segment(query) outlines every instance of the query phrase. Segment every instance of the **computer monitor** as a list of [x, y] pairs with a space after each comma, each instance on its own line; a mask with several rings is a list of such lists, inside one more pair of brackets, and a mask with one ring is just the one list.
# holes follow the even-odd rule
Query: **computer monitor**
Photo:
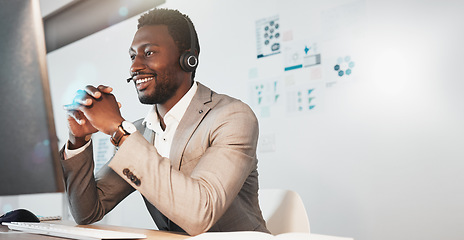
[[58, 142], [55, 130], [46, 61], [46, 53], [42, 19], [38, 0], [0, 0], [0, 77], [1, 81], [0, 94], [0, 196], [39, 193], [63, 192], [64, 188], [62, 173], [58, 152]]

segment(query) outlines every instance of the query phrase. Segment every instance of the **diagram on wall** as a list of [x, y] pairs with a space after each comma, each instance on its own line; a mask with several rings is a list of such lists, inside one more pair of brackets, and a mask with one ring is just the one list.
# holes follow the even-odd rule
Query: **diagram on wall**
[[348, 76], [352, 74], [353, 69], [355, 65], [355, 63], [351, 58], [351, 56], [347, 55], [349, 56], [340, 57], [337, 59], [337, 63], [335, 64], [334, 69], [339, 77]]
[[290, 87], [286, 88], [286, 105], [287, 113], [291, 114], [298, 113], [307, 113], [315, 111], [321, 108], [322, 106], [323, 93], [325, 88], [323, 83], [319, 82], [307, 82], [305, 83], [301, 83], [297, 85]]
[[305, 67], [309, 67], [319, 65], [321, 64], [321, 55], [319, 51], [317, 43], [314, 41], [306, 40], [304, 41], [292, 41], [285, 44], [284, 52], [285, 58], [284, 66], [284, 70], [287, 71], [298, 69]]
[[269, 117], [271, 109], [272, 108], [280, 104], [283, 100], [281, 99], [282, 95], [281, 90], [282, 87], [280, 78], [276, 77], [276, 78], [254, 81], [251, 85], [252, 93], [252, 105], [255, 109], [259, 110], [258, 113], [261, 117]]
[[279, 16], [278, 15], [267, 18], [261, 19], [256, 21], [256, 25], [257, 57], [258, 59], [264, 57], [277, 54], [281, 52], [281, 32], [279, 20]]
[[[250, 87], [252, 94], [252, 105], [258, 116], [266, 118], [271, 118], [275, 116], [288, 114], [300, 116], [320, 111], [323, 107], [326, 90], [334, 86], [342, 86], [350, 83], [357, 78], [360, 71], [357, 61], [362, 62], [358, 52], [362, 45], [358, 40], [358, 35], [363, 29], [362, 19], [364, 19], [365, 4], [361, 1], [356, 1], [348, 4], [324, 7], [323, 11], [319, 12], [320, 21], [311, 21], [303, 23], [287, 23], [291, 17], [284, 15], [276, 15], [256, 20], [257, 51], [256, 68], [251, 69], [248, 74], [251, 83]], [[280, 78], [257, 79], [261, 76], [257, 73], [268, 76], [280, 76]], [[329, 32], [318, 32], [317, 23]], [[308, 28], [317, 30], [309, 32]], [[350, 28], [349, 32], [344, 28]], [[285, 27], [280, 25], [285, 23]], [[274, 57], [266, 58], [273, 55]]]
[[359, 58], [355, 51], [340, 50], [340, 52], [332, 54], [329, 56], [327, 56], [325, 68], [325, 75], [326, 87], [330, 88], [336, 85], [349, 83], [356, 79], [359, 73], [359, 67], [356, 60]]

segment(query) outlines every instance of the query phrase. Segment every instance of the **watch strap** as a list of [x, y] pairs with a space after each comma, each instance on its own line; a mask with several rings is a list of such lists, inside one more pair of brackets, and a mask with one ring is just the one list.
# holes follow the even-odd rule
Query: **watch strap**
[[110, 139], [111, 143], [117, 147], [118, 147], [121, 140], [123, 136], [129, 135], [131, 134], [124, 130], [125, 129], [121, 126], [123, 125], [121, 123], [118, 127], [117, 131], [114, 133]]

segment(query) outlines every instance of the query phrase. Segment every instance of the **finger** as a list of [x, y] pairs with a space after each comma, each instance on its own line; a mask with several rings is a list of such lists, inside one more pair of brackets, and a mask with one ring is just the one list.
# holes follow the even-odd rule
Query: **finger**
[[92, 99], [93, 99], [86, 91], [82, 90], [78, 90], [75, 95], [74, 99], [73, 100], [73, 104], [78, 104], [86, 106], [91, 106], [93, 102]]
[[63, 105], [63, 109], [67, 111], [75, 111], [79, 109], [80, 105], [81, 104], [75, 103], [71, 103], [73, 104]]
[[86, 122], [85, 118], [83, 116], [82, 112], [78, 111], [67, 111], [67, 115], [71, 117], [73, 119], [80, 125], [84, 125]]
[[73, 103], [68, 105], [64, 105], [65, 109], [75, 109], [79, 108], [79, 105], [87, 106], [88, 107], [92, 106], [93, 102], [92, 98], [91, 97], [87, 95], [87, 97], [79, 98], [77, 98], [77, 97], [73, 99]]
[[87, 85], [84, 90], [85, 90], [86, 93], [96, 99], [99, 99], [101, 97], [101, 93], [98, 89], [91, 85]]
[[108, 86], [100, 85], [98, 86], [98, 90], [99, 90], [104, 93], [111, 93], [113, 90], [113, 88]]

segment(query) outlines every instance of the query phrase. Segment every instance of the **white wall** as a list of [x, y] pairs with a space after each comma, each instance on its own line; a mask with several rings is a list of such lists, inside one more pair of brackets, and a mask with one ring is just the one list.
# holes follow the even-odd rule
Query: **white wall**
[[[464, 126], [464, 85], [461, 72], [464, 57], [462, 45], [464, 35], [462, 27], [464, 4], [458, 1], [387, 1], [377, 0], [355, 1], [346, 0], [328, 1], [266, 0], [248, 1], [167, 0], [165, 7], [176, 8], [192, 17], [200, 38], [201, 52], [197, 80], [220, 92], [240, 98], [252, 106], [260, 121], [259, 171], [261, 188], [288, 188], [299, 192], [308, 210], [312, 233], [318, 233], [353, 237], [357, 239], [458, 239], [463, 235], [464, 169]], [[145, 115], [147, 108], [139, 104], [132, 86], [125, 83], [129, 69], [128, 49], [136, 27], [136, 18], [124, 22], [49, 54], [49, 67], [58, 134], [62, 142], [66, 139], [67, 131], [61, 106], [71, 99], [76, 88], [90, 84], [107, 84], [114, 87], [117, 99], [123, 103], [122, 113], [127, 119], [134, 120]], [[257, 60], [256, 55], [256, 20], [279, 15], [282, 34], [289, 38], [290, 32], [293, 40], [282, 41], [282, 53]], [[284, 72], [285, 60], [291, 47], [302, 41], [316, 43], [323, 62], [318, 66]], [[135, 195], [122, 207], [117, 208], [105, 222], [143, 227], [153, 226], [147, 214], [139, 197]], [[295, 107], [297, 103], [291, 101], [292, 91], [314, 88], [316, 108], [305, 113], [289, 111], [289, 106]], [[257, 84], [272, 83], [277, 80], [279, 100], [258, 106], [253, 88]], [[350, 76], [338, 77], [333, 69], [338, 57], [350, 55], [356, 64]]]

